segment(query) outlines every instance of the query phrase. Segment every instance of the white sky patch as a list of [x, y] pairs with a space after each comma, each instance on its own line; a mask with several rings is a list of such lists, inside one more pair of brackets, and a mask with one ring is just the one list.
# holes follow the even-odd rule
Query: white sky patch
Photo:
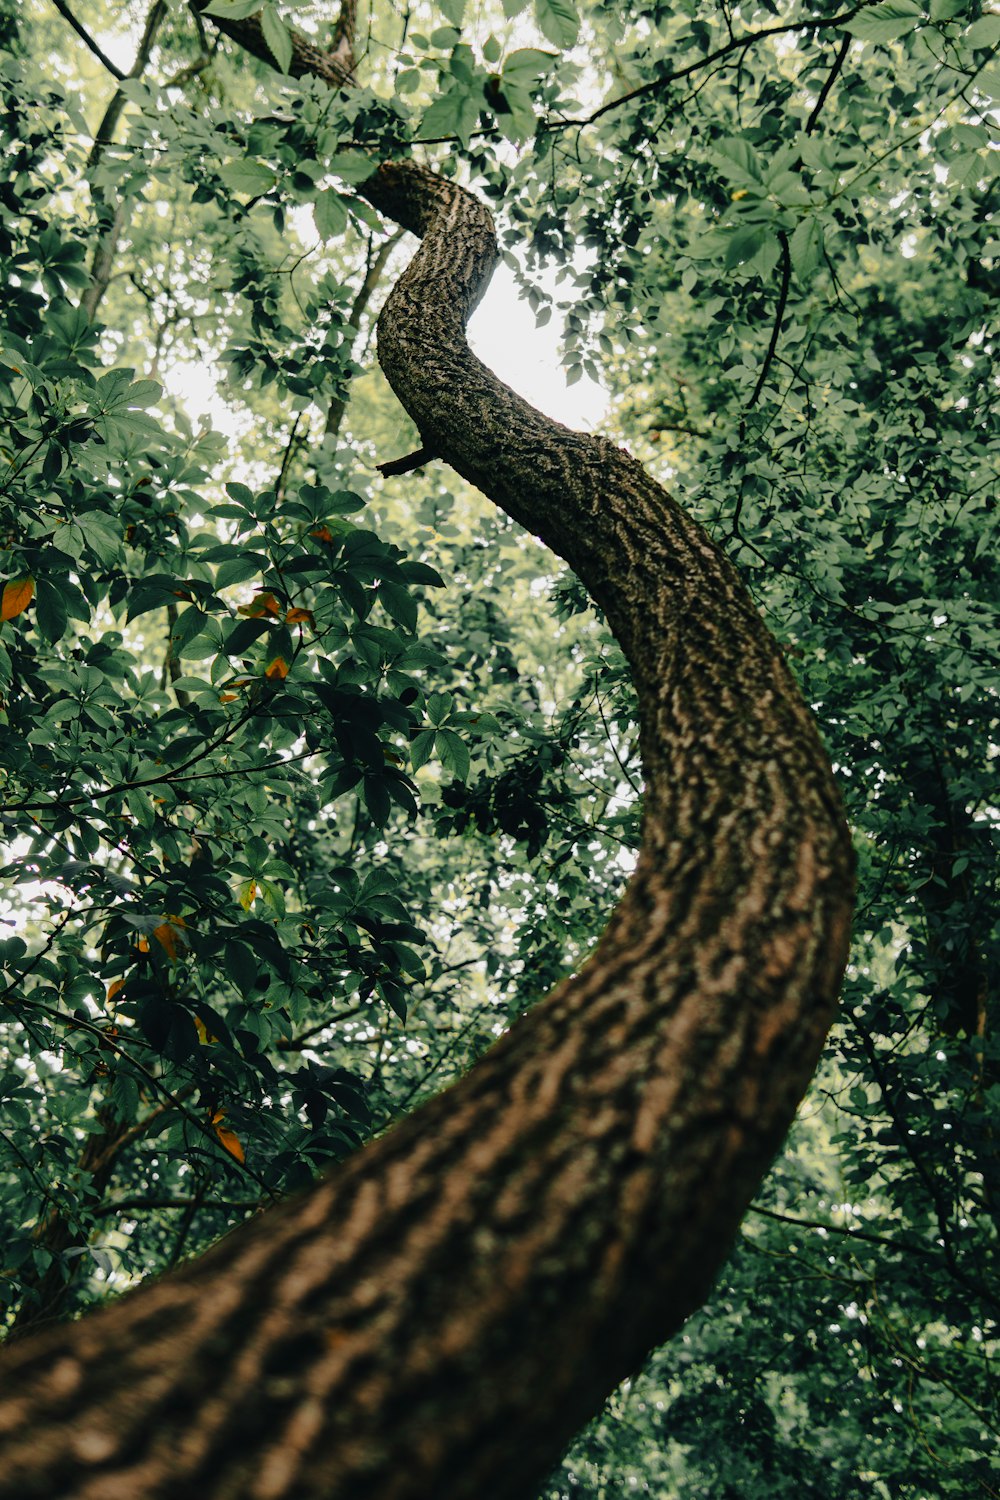
[[469, 323], [469, 342], [475, 353], [508, 385], [545, 414], [573, 428], [591, 431], [604, 420], [609, 404], [608, 393], [586, 376], [568, 387], [558, 351], [563, 335], [563, 321], [556, 305], [551, 321], [539, 330], [528, 303], [520, 298], [513, 272], [501, 262], [482, 302]]
[[[606, 390], [585, 376], [568, 387], [559, 354], [564, 324], [556, 304], [551, 321], [544, 328], [536, 328], [534, 312], [520, 295], [513, 272], [501, 262], [469, 326], [469, 341], [475, 352], [505, 383], [545, 414], [576, 430], [593, 431], [605, 418], [610, 401]], [[252, 415], [229, 406], [218, 392], [219, 375], [210, 365], [180, 362], [161, 370], [161, 379], [169, 391], [180, 400], [192, 421], [208, 416], [214, 428], [237, 441], [253, 423]], [[541, 279], [546, 291], [554, 291], [555, 276], [552, 272], [552, 286]]]

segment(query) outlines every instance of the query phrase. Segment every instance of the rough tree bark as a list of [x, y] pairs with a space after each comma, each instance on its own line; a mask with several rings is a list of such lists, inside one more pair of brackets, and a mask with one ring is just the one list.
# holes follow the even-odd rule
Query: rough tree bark
[[[425, 444], [569, 561], [605, 612], [630, 661], [640, 698], [646, 793], [642, 854], [626, 894], [589, 961], [511, 1030], [464, 1079], [342, 1166], [309, 1194], [265, 1214], [186, 1268], [81, 1321], [16, 1344], [5, 1357], [0, 1496], [118, 1500], [195, 1495], [222, 1500], [525, 1500], [607, 1393], [702, 1302], [809, 1079], [831, 1018], [846, 954], [852, 890], [851, 851], [836, 789], [812, 718], [735, 571], [701, 530], [623, 449], [549, 421], [500, 383], [469, 351], [463, 330], [497, 259], [491, 215], [471, 194], [407, 161], [382, 165], [362, 190], [373, 205], [424, 242], [390, 296], [379, 324], [379, 358]], [[345, 82], [351, 35], [342, 29], [328, 55], [296, 37], [294, 70]], [[266, 58], [257, 20], [224, 24], [231, 37]]]

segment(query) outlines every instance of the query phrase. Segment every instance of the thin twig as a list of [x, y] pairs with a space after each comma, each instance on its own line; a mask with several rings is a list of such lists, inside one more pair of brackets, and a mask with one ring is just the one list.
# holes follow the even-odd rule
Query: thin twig
[[120, 81], [124, 80], [127, 75], [114, 64], [109, 57], [105, 54], [96, 41], [76, 18], [65, 0], [52, 0], [53, 5], [78, 35], [90, 51], [113, 76]]
[[247, 1211], [261, 1208], [260, 1200], [220, 1200], [213, 1198], [206, 1204], [202, 1198], [148, 1198], [136, 1196], [105, 1203], [92, 1210], [94, 1217], [105, 1217], [136, 1210], [158, 1211], [165, 1210], [187, 1210], [193, 1208], [205, 1207], [212, 1210], [231, 1211]]
[[836, 58], [818, 96], [816, 103], [804, 127], [804, 133], [809, 134], [814, 130], [834, 83], [840, 72], [847, 57], [852, 39], [851, 34], [845, 34]]
[[778, 231], [778, 237], [781, 248], [781, 281], [773, 326], [767, 351], [753, 392], [745, 410], [750, 411], [759, 399], [774, 359], [786, 306], [791, 276], [791, 258], [787, 236], [784, 231]]
[[697, 61], [636, 88], [604, 104], [587, 116], [556, 121], [542, 128], [549, 129], [560, 129], [574, 126], [581, 127], [592, 124], [605, 114], [633, 100], [656, 92], [736, 52], [744, 52], [758, 41], [769, 37], [802, 31], [814, 32], [840, 27], [860, 12], [871, 7], [877, 0], [867, 0], [837, 15], [764, 28], [746, 34], [729, 42]]

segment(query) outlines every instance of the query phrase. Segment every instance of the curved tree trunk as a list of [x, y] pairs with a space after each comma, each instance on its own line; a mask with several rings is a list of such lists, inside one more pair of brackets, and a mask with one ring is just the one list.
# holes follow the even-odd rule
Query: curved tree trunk
[[[590, 960], [510, 1031], [464, 1079], [343, 1165], [309, 1194], [264, 1214], [185, 1269], [83, 1320], [11, 1347], [2, 1374], [0, 1496], [119, 1500], [190, 1496], [234, 1500], [521, 1500], [535, 1491], [567, 1442], [618, 1381], [702, 1302], [811, 1074], [833, 1011], [846, 953], [852, 886], [850, 846], [835, 786], [812, 719], [736, 573], [701, 530], [623, 449], [551, 422], [506, 388], [469, 351], [463, 330], [497, 259], [491, 216], [469, 193], [409, 162], [383, 166], [362, 190], [376, 208], [424, 240], [390, 297], [379, 323], [379, 359], [426, 445], [568, 560], [605, 612], [632, 665], [639, 696], [647, 787], [642, 851], [633, 880]], [[326, 58], [297, 38], [295, 68], [344, 82], [344, 39]], [[224, 24], [242, 45], [263, 49], [257, 21]]]

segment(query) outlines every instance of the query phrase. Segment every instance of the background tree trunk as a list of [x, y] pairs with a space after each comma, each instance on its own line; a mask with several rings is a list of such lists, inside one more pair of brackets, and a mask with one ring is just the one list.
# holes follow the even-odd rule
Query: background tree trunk
[[[643, 850], [627, 893], [588, 963], [517, 1024], [461, 1082], [350, 1160], [308, 1195], [270, 1211], [182, 1271], [74, 1324], [24, 1341], [6, 1355], [0, 1496], [117, 1500], [197, 1494], [217, 1500], [525, 1500], [605, 1394], [702, 1301], [811, 1074], [832, 1015], [846, 954], [852, 885], [850, 845], [833, 779], [812, 718], [737, 575], [706, 535], [624, 450], [552, 423], [506, 388], [469, 352], [463, 330], [497, 260], [488, 210], [464, 190], [411, 163], [384, 164], [362, 189], [375, 208], [424, 239], [379, 319], [379, 358], [426, 445], [568, 560], [603, 608], [631, 663], [640, 699], [646, 786]], [[326, 56], [296, 37], [294, 70], [345, 81], [347, 36]], [[266, 56], [256, 19], [223, 28]]]

